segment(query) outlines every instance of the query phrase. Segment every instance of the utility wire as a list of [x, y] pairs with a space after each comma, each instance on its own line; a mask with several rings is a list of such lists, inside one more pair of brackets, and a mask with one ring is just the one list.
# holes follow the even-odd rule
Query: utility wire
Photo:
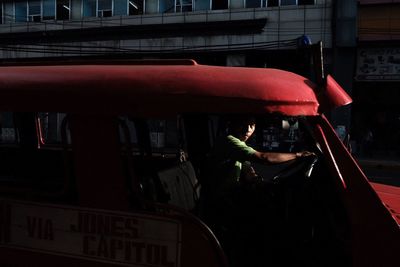
[[117, 47], [95, 46], [82, 46], [64, 45], [42, 44], [37, 44], [24, 46], [16, 45], [6, 45], [0, 46], [0, 50], [5, 51], [26, 52], [46, 54], [68, 54], [91, 55], [99, 55], [109, 53], [170, 53], [184, 52], [219, 51], [246, 50], [262, 50], [271, 49], [279, 47], [296, 47], [297, 43], [297, 39], [288, 40], [277, 42], [242, 43], [240, 44], [229, 44], [193, 46], [188, 46], [184, 47], [180, 46], [168, 46], [167, 49], [164, 45], [158, 49], [151, 49], [147, 48], [142, 45], [140, 47], [125, 47], [121, 48]]

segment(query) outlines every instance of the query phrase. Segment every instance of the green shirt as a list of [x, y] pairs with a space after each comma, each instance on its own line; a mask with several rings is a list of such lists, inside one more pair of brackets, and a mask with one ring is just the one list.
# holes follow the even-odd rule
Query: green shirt
[[212, 179], [210, 186], [219, 193], [229, 192], [237, 183], [240, 178], [242, 167], [243, 164], [253, 159], [256, 152], [252, 147], [249, 147], [246, 143], [231, 135], [228, 135], [217, 142], [209, 157], [208, 164], [208, 179]]

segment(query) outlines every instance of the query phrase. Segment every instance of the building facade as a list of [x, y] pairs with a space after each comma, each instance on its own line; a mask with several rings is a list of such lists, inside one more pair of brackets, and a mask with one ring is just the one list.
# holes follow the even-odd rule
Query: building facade
[[1, 1], [0, 50], [0, 60], [4, 61], [23, 60], [37, 58], [104, 57], [143, 58], [172, 58], [190, 57], [206, 64], [290, 67], [294, 65], [291, 59], [305, 60], [297, 51], [299, 37], [304, 36], [302, 40], [321, 41], [328, 52], [332, 47], [332, 24], [333, 4], [331, 0], [15, 0], [13, 1]]
[[370, 156], [376, 156], [395, 157], [400, 156], [400, 106], [398, 102], [400, 98], [400, 0], [387, 1], [381, 0], [360, 0], [358, 14], [358, 38], [353, 97], [354, 101], [353, 108], [353, 123], [354, 135], [362, 154]]

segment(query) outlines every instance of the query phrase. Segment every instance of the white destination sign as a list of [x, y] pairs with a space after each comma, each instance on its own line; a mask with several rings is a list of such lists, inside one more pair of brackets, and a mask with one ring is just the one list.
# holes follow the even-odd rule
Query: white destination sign
[[138, 266], [145, 266], [180, 267], [181, 226], [179, 222], [166, 218], [141, 214], [127, 213], [62, 206], [43, 205], [36, 203], [0, 200], [0, 232], [0, 245], [5, 246], [73, 257], [77, 257], [121, 265]]

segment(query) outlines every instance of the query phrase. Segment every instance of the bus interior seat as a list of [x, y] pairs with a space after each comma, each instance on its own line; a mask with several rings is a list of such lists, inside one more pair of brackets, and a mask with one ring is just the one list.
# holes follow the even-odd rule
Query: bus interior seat
[[177, 164], [169, 168], [162, 170], [158, 172], [158, 177], [160, 180], [163, 190], [166, 194], [168, 198], [168, 204], [171, 204], [177, 206], [186, 210], [191, 211], [195, 209], [197, 202], [199, 193], [198, 189], [198, 183], [195, 171], [191, 162], [189, 161], [185, 161]]

